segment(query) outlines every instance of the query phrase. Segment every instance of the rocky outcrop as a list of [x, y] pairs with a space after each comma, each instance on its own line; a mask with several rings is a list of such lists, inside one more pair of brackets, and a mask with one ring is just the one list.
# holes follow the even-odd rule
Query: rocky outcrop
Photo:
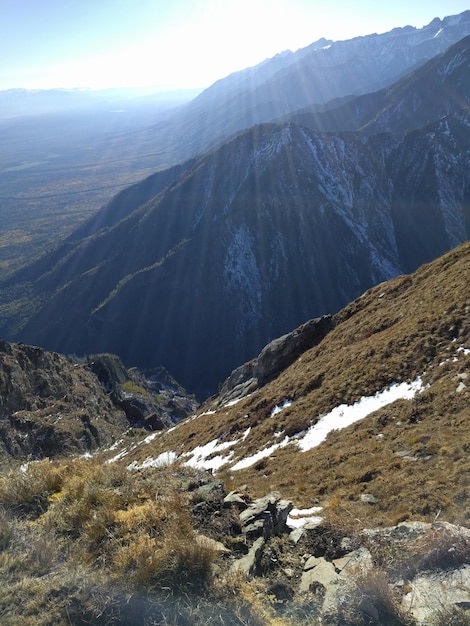
[[136, 370], [128, 371], [117, 356], [101, 355], [86, 360], [74, 359], [33, 346], [10, 343], [0, 340], [0, 461], [13, 457], [25, 459], [61, 456], [73, 452], [85, 452], [113, 443], [130, 425], [153, 430], [170, 426], [193, 411], [197, 404], [195, 398], [188, 395], [164, 370], [144, 374]]
[[72, 452], [85, 452], [113, 442], [129, 425], [123, 411], [114, 404], [96, 377], [86, 366], [60, 354], [45, 351], [37, 347], [0, 341], [0, 459], [9, 457], [32, 458], [52, 457]]
[[[230, 492], [223, 501], [225, 506], [238, 507], [242, 534], [248, 546], [247, 554], [233, 561], [231, 568], [233, 572], [241, 572], [248, 578], [261, 576], [270, 578], [269, 585], [276, 597], [276, 590], [281, 590], [280, 607], [291, 601], [294, 605], [309, 605], [309, 617], [331, 625], [354, 624], [385, 624], [426, 626], [437, 623], [455, 623], [450, 619], [463, 619], [464, 612], [470, 608], [470, 530], [447, 523], [433, 524], [418, 522], [402, 523], [394, 527], [365, 530], [350, 537], [345, 537], [327, 525], [308, 524], [291, 532], [285, 521], [293, 503], [281, 500], [276, 492], [252, 501], [239, 492]], [[283, 547], [273, 553], [276, 537]]]
[[281, 500], [279, 492], [272, 492], [265, 497], [252, 501], [240, 514], [240, 520], [243, 533], [249, 540], [261, 536], [265, 539], [285, 532], [289, 513], [293, 507], [292, 502], [285, 500]]
[[233, 371], [223, 384], [217, 397], [216, 405], [219, 406], [240, 399], [273, 379], [296, 360], [307, 350], [315, 346], [334, 328], [335, 322], [334, 316], [326, 315], [318, 318], [312, 319], [287, 334], [275, 339], [265, 346], [256, 358], [242, 365]]
[[137, 368], [126, 369], [118, 356], [106, 353], [91, 356], [87, 358], [88, 367], [95, 373], [115, 404], [124, 410], [131, 426], [146, 428], [150, 430], [160, 430], [170, 427], [196, 410], [198, 403], [194, 395], [189, 394], [163, 367], [142, 371]]

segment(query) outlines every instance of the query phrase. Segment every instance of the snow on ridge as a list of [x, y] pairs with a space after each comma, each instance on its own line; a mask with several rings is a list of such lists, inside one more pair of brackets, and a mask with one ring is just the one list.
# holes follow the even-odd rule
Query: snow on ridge
[[[351, 405], [342, 404], [334, 408], [306, 431], [292, 437], [285, 436], [281, 441], [270, 445], [245, 458], [240, 459], [230, 467], [231, 472], [247, 468], [259, 461], [270, 456], [277, 450], [285, 447], [290, 444], [296, 444], [301, 451], [307, 451], [323, 442], [330, 431], [344, 428], [366, 417], [373, 412], [399, 399], [411, 399], [419, 392], [424, 390], [422, 378], [418, 377], [410, 383], [395, 383], [371, 396], [363, 397], [358, 401]], [[179, 456], [171, 450], [162, 453], [155, 458], [149, 457], [143, 461], [140, 465], [135, 461], [128, 466], [128, 470], [133, 470], [170, 465], [178, 460], [184, 460], [184, 465], [199, 469], [216, 470], [232, 462], [235, 451], [229, 449], [246, 440], [252, 429], [248, 428], [240, 439], [221, 442], [216, 438], [209, 442]], [[291, 405], [292, 401], [285, 399], [282, 405], [274, 407], [271, 417]], [[463, 354], [469, 354], [470, 350], [461, 348]], [[280, 437], [283, 432], [278, 432], [275, 437]], [[125, 456], [126, 452], [124, 451], [119, 454]]]
[[268, 457], [277, 450], [286, 446], [291, 443], [296, 443], [301, 451], [307, 451], [323, 442], [330, 431], [344, 428], [366, 417], [373, 412], [399, 399], [411, 399], [419, 392], [423, 390], [423, 384], [420, 376], [410, 383], [395, 383], [372, 396], [362, 398], [352, 405], [342, 404], [332, 409], [328, 414], [323, 416], [316, 424], [303, 433], [291, 438], [287, 436], [279, 443], [272, 444], [250, 456], [240, 460], [229, 469], [235, 471], [247, 468], [262, 459]]

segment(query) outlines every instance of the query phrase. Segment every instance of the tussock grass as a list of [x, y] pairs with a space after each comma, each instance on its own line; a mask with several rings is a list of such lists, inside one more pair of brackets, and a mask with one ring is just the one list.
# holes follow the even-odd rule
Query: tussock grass
[[409, 580], [413, 578], [418, 572], [456, 569], [466, 565], [470, 564], [470, 538], [461, 533], [456, 534], [455, 528], [445, 523], [435, 523], [427, 532], [422, 534], [412, 542], [408, 541], [396, 541], [390, 542], [385, 535], [381, 538], [376, 535], [365, 543], [378, 567], [393, 573], [398, 577], [403, 577]]
[[21, 471], [11, 472], [1, 478], [0, 487], [0, 597], [0, 622], [7, 625], [68, 624], [194, 624], [287, 625], [288, 621], [279, 621], [270, 598], [257, 591], [240, 577], [215, 575], [218, 557], [212, 543], [194, 540], [199, 530], [191, 513], [191, 491], [199, 485], [199, 472], [176, 465], [149, 469], [144, 472], [131, 472], [118, 464], [105, 464], [101, 458], [32, 463]]
[[374, 568], [366, 573], [359, 574], [355, 580], [354, 587], [348, 596], [347, 601], [339, 610], [336, 623], [341, 624], [347, 624], [351, 626], [366, 626], [372, 624], [380, 624], [384, 626], [412, 626], [415, 621], [401, 611], [399, 598], [390, 585], [387, 575], [382, 569]]

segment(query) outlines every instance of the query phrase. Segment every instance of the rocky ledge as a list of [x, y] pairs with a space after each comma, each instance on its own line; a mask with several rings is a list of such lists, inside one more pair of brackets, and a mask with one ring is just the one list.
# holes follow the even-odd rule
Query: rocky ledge
[[260, 577], [267, 579], [269, 593], [275, 597], [279, 612], [311, 619], [316, 623], [340, 625], [353, 624], [408, 624], [418, 626], [437, 624], [464, 624], [460, 619], [470, 607], [470, 529], [446, 523], [405, 522], [389, 528], [366, 529], [349, 533], [333, 527], [322, 520], [319, 507], [306, 511], [294, 509], [293, 503], [282, 499], [276, 491], [262, 498], [252, 499], [246, 491], [225, 492], [221, 482], [205, 482], [193, 491], [193, 511], [201, 531], [201, 540], [214, 542], [213, 547], [220, 553], [219, 566], [221, 576], [226, 572], [238, 572], [250, 579]]

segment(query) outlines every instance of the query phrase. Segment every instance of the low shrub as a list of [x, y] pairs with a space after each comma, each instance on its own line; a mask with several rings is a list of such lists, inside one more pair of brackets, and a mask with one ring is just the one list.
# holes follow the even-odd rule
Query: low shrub
[[13, 534], [13, 529], [10, 520], [7, 515], [4, 511], [0, 510], [0, 551], [1, 551], [8, 547]]
[[49, 507], [49, 499], [52, 494], [60, 490], [63, 482], [63, 466], [45, 459], [39, 462], [33, 462], [19, 470], [11, 471], [4, 476], [0, 477], [0, 503], [5, 509], [33, 517], [41, 515]]

